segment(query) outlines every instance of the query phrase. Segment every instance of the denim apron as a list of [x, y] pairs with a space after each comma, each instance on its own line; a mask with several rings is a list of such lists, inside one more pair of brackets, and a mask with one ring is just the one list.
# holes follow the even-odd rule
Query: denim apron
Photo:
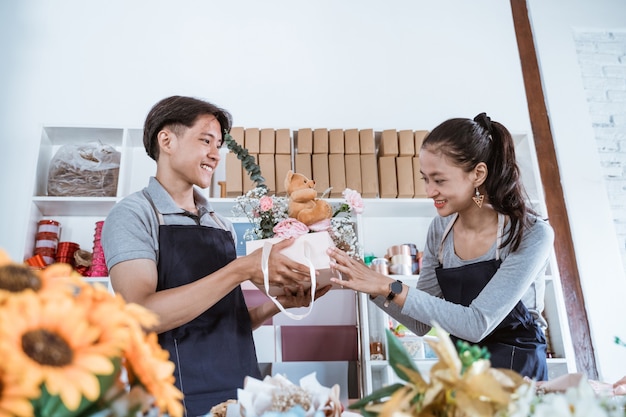
[[[184, 394], [183, 403], [187, 416], [198, 416], [207, 414], [213, 406], [229, 399], [237, 399], [237, 388], [242, 388], [245, 376], [261, 379], [252, 333], [251, 321], [241, 288], [238, 286], [217, 303], [188, 323], [158, 335], [159, 344], [169, 352], [171, 361], [176, 365], [176, 385]], [[224, 229], [195, 225], [165, 225], [161, 214], [155, 209], [159, 220], [158, 292], [191, 283], [218, 270], [236, 258], [236, 251], [231, 233]], [[211, 214], [218, 225], [224, 227], [212, 211]]]
[[[545, 335], [529, 311], [520, 300], [513, 309], [490, 334], [476, 344], [482, 347], [486, 347], [491, 354], [490, 359], [492, 367], [511, 369], [522, 375], [538, 380], [547, 380], [546, 343]], [[443, 243], [456, 220], [456, 216], [451, 220], [443, 234], [439, 250], [439, 265], [436, 269], [436, 276], [444, 297], [448, 301], [468, 307], [496, 273], [502, 261], [499, 257], [499, 252], [504, 226], [504, 215], [498, 214], [498, 235], [496, 243], [496, 254], [495, 259], [475, 263], [453, 268], [443, 268], [442, 261]], [[453, 342], [460, 339], [451, 334]]]

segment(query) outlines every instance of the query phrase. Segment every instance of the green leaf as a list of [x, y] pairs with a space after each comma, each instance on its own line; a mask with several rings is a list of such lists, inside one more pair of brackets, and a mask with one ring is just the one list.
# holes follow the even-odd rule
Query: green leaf
[[401, 365], [418, 373], [420, 373], [413, 360], [400, 341], [389, 329], [385, 329], [387, 338], [389, 361], [390, 365], [395, 372], [397, 376], [403, 380], [408, 382], [410, 379], [408, 375], [397, 365]]
[[242, 165], [248, 174], [251, 180], [256, 183], [257, 187], [267, 188], [264, 177], [261, 176], [261, 171], [253, 156], [249, 154], [248, 150], [237, 143], [232, 137], [228, 131], [224, 130], [223, 135], [223, 140], [229, 150], [236, 155], [238, 159], [242, 162]]
[[403, 388], [405, 384], [398, 383], [386, 386], [377, 390], [355, 402], [349, 405], [349, 409], [361, 409], [366, 406], [373, 402], [384, 399], [389, 397], [399, 389]]
[[[34, 415], [38, 417], [75, 417], [83, 415], [91, 415], [93, 412], [86, 413], [86, 410], [100, 409], [107, 406], [103, 404], [97, 404], [101, 401], [99, 399], [94, 402], [90, 402], [83, 396], [78, 408], [71, 412], [64, 404], [59, 395], [51, 395], [44, 384], [41, 388], [41, 393], [40, 397], [32, 401], [34, 408]], [[112, 360], [114, 367], [114, 371], [109, 375], [98, 375], [97, 377], [100, 387], [100, 398], [111, 387], [120, 374], [121, 361], [118, 357]]]

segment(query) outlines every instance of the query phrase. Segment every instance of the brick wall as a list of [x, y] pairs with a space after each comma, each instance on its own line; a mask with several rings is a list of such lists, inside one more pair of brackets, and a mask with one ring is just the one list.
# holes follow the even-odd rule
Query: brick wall
[[601, 163], [616, 232], [620, 246], [623, 265], [626, 269], [626, 31], [619, 31], [575, 32], [574, 37], [580, 67]]

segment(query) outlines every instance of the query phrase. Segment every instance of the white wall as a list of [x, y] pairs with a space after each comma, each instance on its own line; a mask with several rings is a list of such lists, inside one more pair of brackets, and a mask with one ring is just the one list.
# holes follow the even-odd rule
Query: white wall
[[[0, 162], [0, 244], [15, 260], [22, 256], [36, 154], [42, 124], [139, 127], [153, 102], [170, 94], [192, 95], [211, 100], [233, 112], [236, 125], [295, 129], [305, 127], [429, 129], [448, 117], [471, 117], [484, 110], [514, 131], [527, 132], [530, 126], [509, 3], [501, 0], [449, 0], [339, 1], [237, 0], [226, 2], [202, 0], [167, 1], [79, 0], [0, 1], [0, 19], [2, 63], [0, 67], [0, 120], [2, 124]], [[578, 173], [570, 163], [563, 168], [568, 204], [599, 184], [593, 178], [577, 191]], [[581, 212], [571, 215], [577, 244], [596, 232], [588, 230]], [[590, 126], [577, 129], [585, 152], [594, 155]], [[596, 270], [583, 258], [580, 271], [586, 283], [596, 279]], [[592, 302], [588, 306], [593, 323], [604, 320], [605, 308]], [[590, 213], [606, 216], [605, 201], [584, 207]], [[617, 7], [617, 2], [602, 0], [593, 3]], [[578, 124], [584, 124], [586, 117], [576, 110]], [[570, 96], [553, 105], [567, 107]], [[574, 95], [574, 108], [585, 95]], [[571, 157], [559, 148], [559, 159]], [[560, 93], [548, 88], [549, 98]], [[557, 139], [568, 136], [557, 129]], [[601, 369], [610, 380], [615, 379], [607, 370]], [[595, 159], [577, 166], [598, 163]], [[594, 249], [593, 264], [599, 263]], [[607, 343], [602, 337], [594, 342]]]
[[[0, 246], [8, 249], [13, 257], [20, 258], [23, 248], [21, 242], [36, 154], [41, 124], [141, 127], [145, 115], [154, 102], [170, 94], [193, 95], [213, 101], [233, 112], [236, 125], [287, 128], [315, 127], [429, 129], [450, 116], [472, 116], [484, 110], [513, 129], [528, 132], [529, 124], [509, 5], [497, 0], [429, 2], [408, 0], [385, 3], [377, 1], [329, 1], [292, 2], [288, 0], [219, 2], [202, 0], [170, 1], [125, 1], [39, 0], [24, 2], [13, 0], [2, 3], [2, 18], [9, 26], [5, 48], [9, 57], [2, 100], [4, 123], [1, 175], [4, 196], [11, 196], [12, 204], [2, 204]], [[9, 179], [19, 179], [20, 185], [9, 183]]]
[[626, 375], [626, 349], [613, 343], [615, 336], [626, 339], [626, 321], [621, 310], [626, 292], [626, 280], [621, 262], [618, 243], [599, 158], [590, 115], [575, 47], [574, 32], [582, 30], [612, 30], [626, 27], [626, 2], [618, 0], [603, 0], [591, 2], [583, 0], [528, 0], [529, 8], [544, 85], [551, 125], [556, 145], [557, 155], [577, 259], [598, 369], [602, 378], [610, 383]]

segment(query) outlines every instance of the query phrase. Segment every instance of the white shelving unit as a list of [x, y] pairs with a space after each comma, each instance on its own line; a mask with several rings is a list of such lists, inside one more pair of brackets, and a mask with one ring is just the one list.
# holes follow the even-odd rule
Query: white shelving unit
[[[155, 163], [145, 153], [142, 140], [142, 130], [134, 128], [67, 126], [44, 126], [42, 130], [37, 167], [24, 258], [33, 256], [37, 223], [43, 219], [54, 219], [61, 223], [61, 240], [77, 242], [84, 250], [92, 250], [95, 222], [104, 219], [111, 208], [125, 196], [146, 186], [148, 177], [155, 173]], [[121, 158], [117, 194], [113, 197], [47, 197], [47, 181], [50, 161], [61, 145], [98, 141], [112, 146], [121, 152]], [[366, 199], [364, 213], [357, 218], [357, 226], [360, 240], [365, 250], [382, 257], [388, 247], [396, 244], [413, 243], [421, 250], [424, 246], [427, 230], [431, 220], [437, 214], [430, 199]], [[394, 381], [395, 376], [386, 360], [370, 360], [369, 342], [375, 338], [382, 341], [387, 358], [384, 333], [389, 318], [363, 295], [359, 293], [356, 304], [358, 308], [356, 320], [359, 332], [360, 346], [359, 352], [360, 358], [361, 395], [367, 394], [378, 388]], [[555, 357], [549, 360], [550, 377], [575, 371], [574, 353], [570, 336], [556, 260], [553, 255], [547, 274], [546, 301], [545, 315], [548, 321], [550, 338]], [[546, 214], [534, 147], [531, 137], [526, 134], [515, 135], [518, 159], [527, 191], [535, 209]], [[211, 203], [216, 211], [230, 217], [234, 199], [211, 198]], [[433, 364], [433, 359], [416, 359], [419, 368], [425, 371]], [[402, 276], [404, 282], [416, 282], [418, 276]], [[109, 278], [97, 277], [89, 280], [107, 283]], [[219, 180], [224, 171], [217, 170], [214, 181]], [[276, 352], [268, 352], [270, 358]]]

